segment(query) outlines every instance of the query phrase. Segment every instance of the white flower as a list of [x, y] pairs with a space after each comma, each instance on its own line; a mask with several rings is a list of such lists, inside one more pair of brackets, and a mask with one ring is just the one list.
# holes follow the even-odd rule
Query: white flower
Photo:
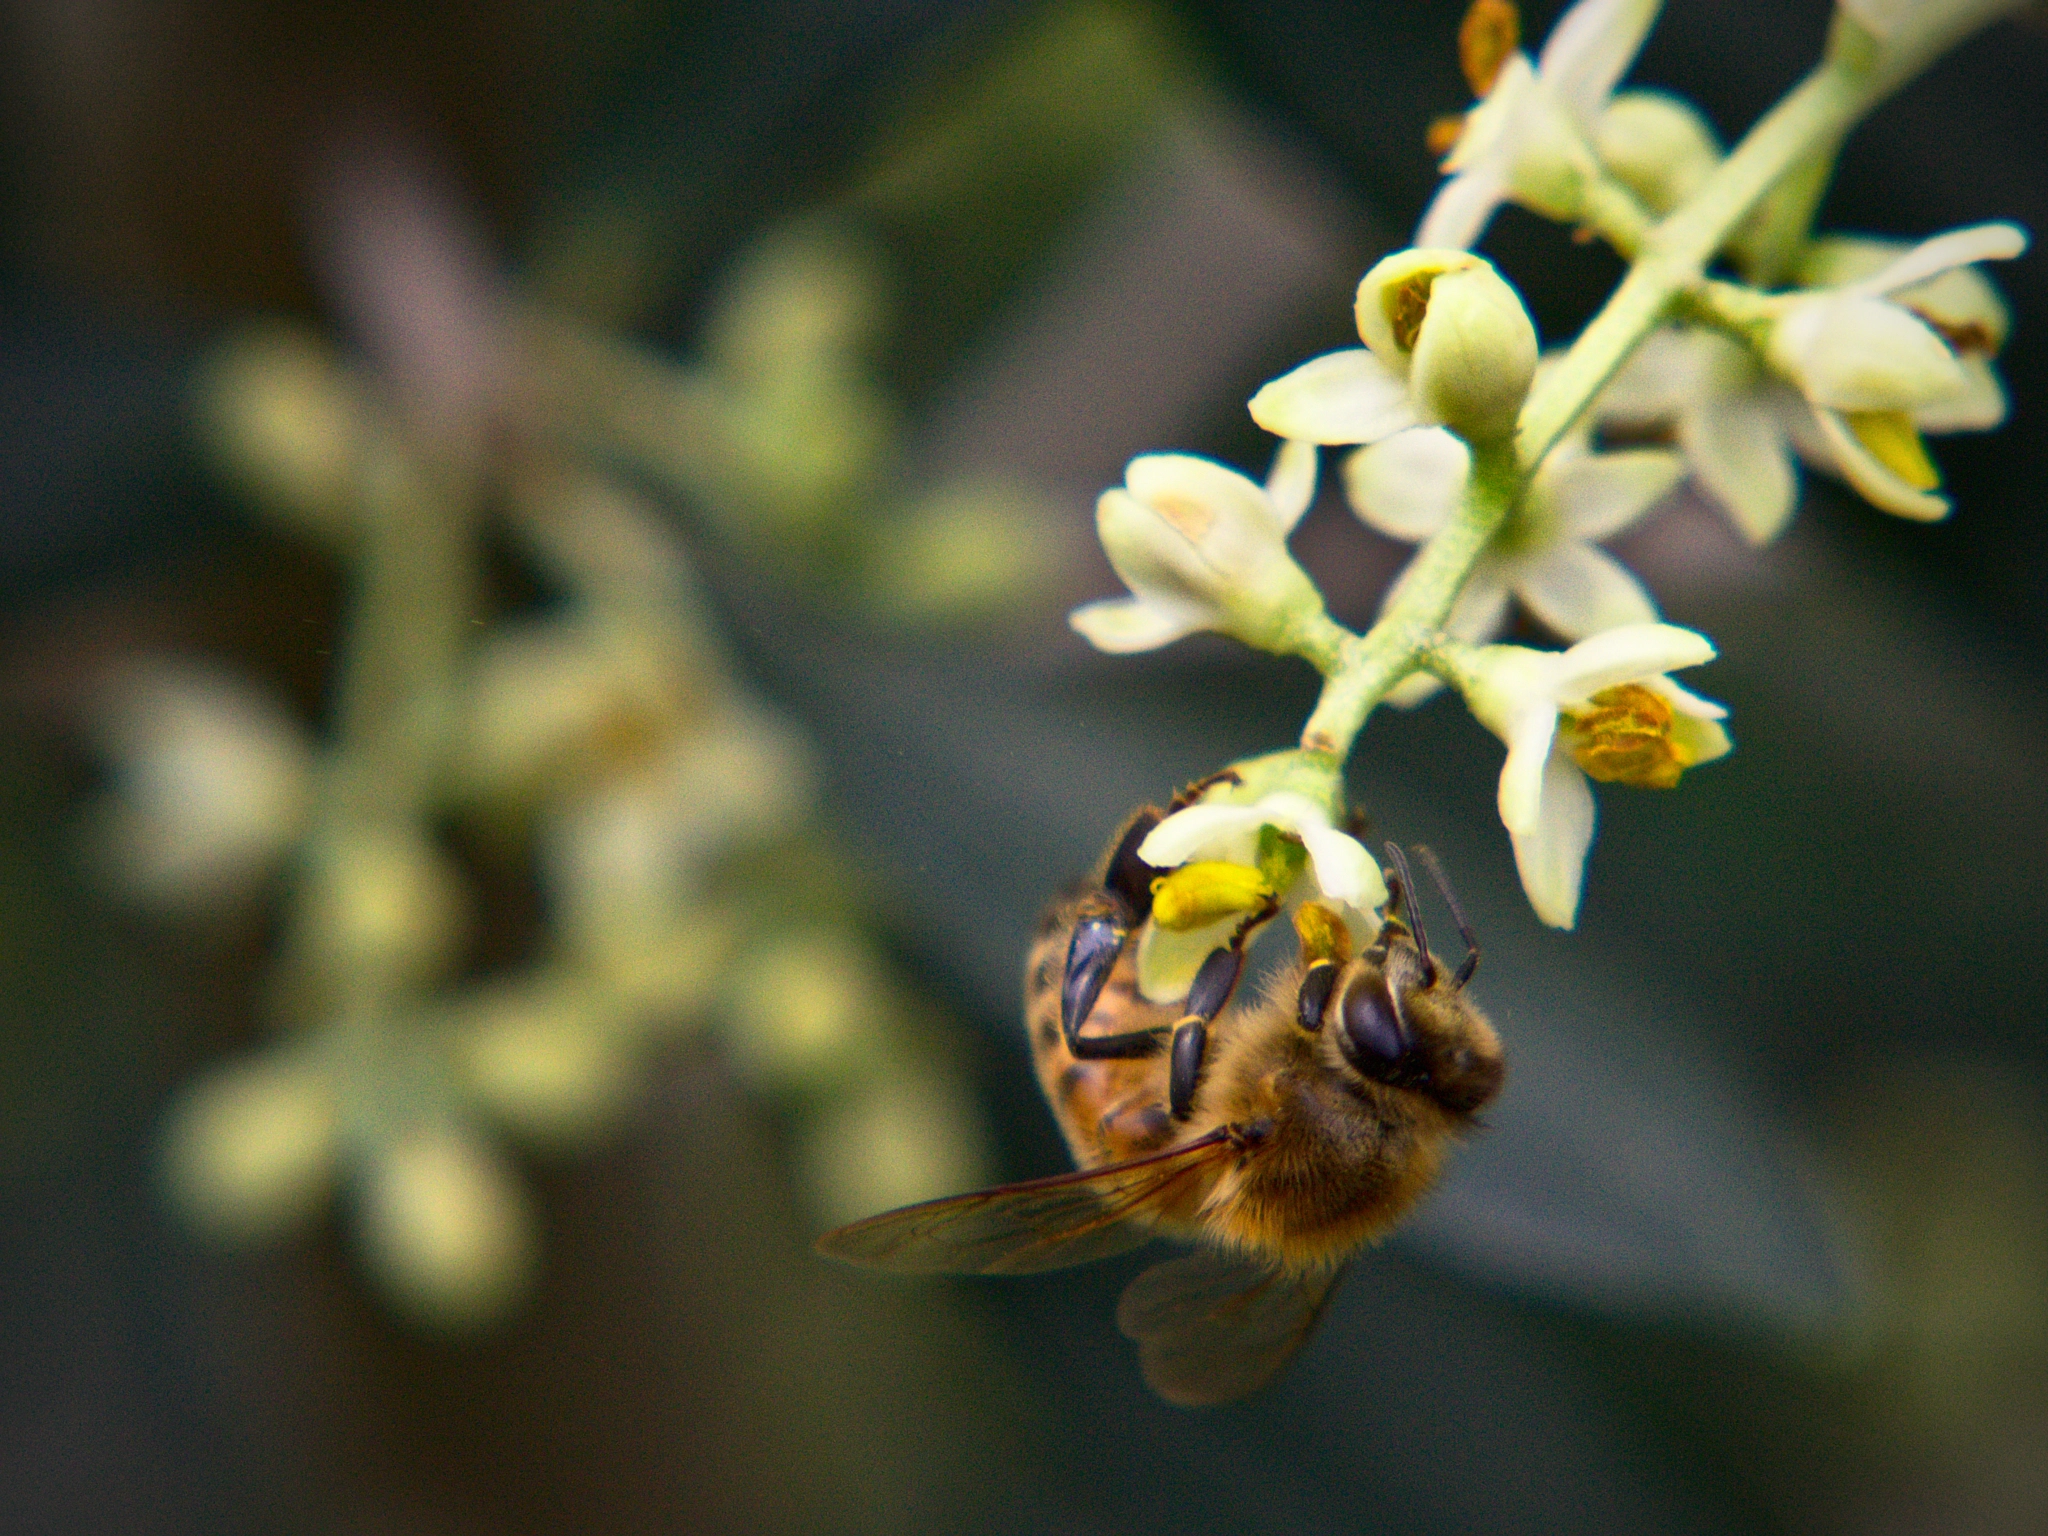
[[1763, 545], [1781, 531], [1797, 500], [1793, 449], [1819, 467], [1840, 475], [1873, 504], [1896, 515], [1934, 521], [1950, 510], [1918, 434], [1987, 429], [2004, 418], [2005, 396], [1991, 362], [2007, 331], [2007, 313], [1988, 282], [1969, 264], [2018, 254], [2026, 237], [2012, 225], [1994, 224], [1950, 232], [1905, 251], [1873, 241], [1817, 241], [1801, 264], [1802, 279], [1836, 284], [1788, 301], [1768, 346], [1769, 368], [1735, 340], [1701, 329], [1667, 329], [1651, 334], [1608, 388], [1596, 408], [1602, 421], [1625, 426], [1669, 424], [1704, 492], [1725, 508], [1750, 542]]
[[1512, 430], [1538, 361], [1535, 330], [1516, 292], [1488, 262], [1461, 250], [1413, 248], [1384, 257], [1361, 280], [1354, 303], [1355, 320], [1365, 348], [1341, 350], [1312, 360], [1262, 387], [1248, 404], [1255, 421], [1278, 436], [1321, 444], [1373, 444], [1416, 426], [1445, 425], [1473, 442], [1501, 438]]
[[[1250, 867], [1257, 864], [1261, 830], [1267, 826], [1299, 838], [1307, 852], [1307, 867], [1294, 890], [1278, 893], [1282, 899], [1321, 900], [1337, 909], [1355, 936], [1377, 932], [1374, 910], [1384, 905], [1388, 896], [1379, 866], [1359, 841], [1334, 827], [1326, 807], [1295, 791], [1275, 791], [1249, 804], [1201, 803], [1181, 810], [1163, 820], [1138, 847], [1140, 860], [1163, 871], [1198, 862], [1215, 861]], [[1148, 922], [1138, 945], [1139, 986], [1147, 997], [1163, 1000], [1184, 995], [1203, 959], [1229, 937], [1239, 918], [1176, 933]]]
[[1915, 412], [1969, 400], [1972, 382], [1946, 338], [1897, 295], [1980, 261], [2010, 259], [2024, 250], [2028, 237], [2014, 225], [1994, 223], [1956, 230], [1923, 242], [1867, 278], [1796, 299], [1774, 324], [1764, 353], [1770, 366], [1797, 387], [1810, 405], [1837, 468], [1861, 494], [1881, 509], [1919, 520], [1938, 520], [1951, 509], [1947, 499], [1933, 493], [1939, 478], [1919, 442]]
[[1765, 545], [1782, 531], [1796, 504], [1797, 478], [1791, 448], [1795, 416], [1811, 422], [1811, 413], [1794, 392], [1769, 376], [1747, 348], [1725, 336], [1704, 329], [1665, 328], [1648, 335], [1594, 407], [1600, 422], [1629, 428], [1668, 425], [1702, 491], [1724, 509], [1750, 544]]
[[1320, 595], [1286, 550], [1286, 538], [1312, 501], [1316, 476], [1315, 447], [1307, 442], [1283, 443], [1265, 488], [1212, 460], [1184, 454], [1150, 454], [1130, 461], [1124, 486], [1104, 492], [1097, 505], [1098, 528], [1106, 553], [1133, 596], [1088, 604], [1069, 615], [1072, 626], [1099, 649], [1117, 654], [1151, 650], [1201, 630], [1223, 631], [1260, 648], [1277, 650], [1291, 628], [1323, 609]]
[[[1457, 638], [1480, 641], [1498, 632], [1512, 597], [1548, 628], [1571, 641], [1627, 624], [1656, 622], [1655, 603], [1632, 574], [1593, 544], [1622, 530], [1665, 496], [1684, 476], [1681, 456], [1658, 448], [1593, 453], [1584, 432], [1574, 432], [1545, 458], [1515, 512], [1476, 565], [1444, 627]], [[1357, 451], [1345, 466], [1345, 486], [1354, 512], [1370, 526], [1397, 539], [1420, 543], [1447, 526], [1463, 495], [1471, 458], [1461, 443], [1439, 428], [1409, 433]], [[1391, 604], [1401, 588], [1398, 580], [1384, 601]]]
[[1570, 221], [1580, 217], [1586, 181], [1600, 174], [1590, 143], [1612, 90], [1638, 53], [1659, 9], [1659, 0], [1580, 0], [1555, 24], [1535, 64], [1522, 52], [1512, 53], [1466, 121], [1442, 168], [1452, 178], [1439, 189], [1416, 232], [1416, 245], [1467, 248], [1476, 242], [1499, 204], [1511, 200], [1549, 218]]
[[307, 731], [264, 692], [228, 672], [166, 659], [137, 660], [111, 681], [97, 709], [97, 730], [113, 768], [117, 795], [100, 813], [101, 851], [112, 877], [146, 900], [201, 905], [245, 894], [281, 862], [304, 828], [313, 793], [314, 751]]
[[1610, 629], [1559, 653], [1496, 645], [1473, 653], [1463, 689], [1474, 715], [1509, 746], [1499, 785], [1499, 811], [1512, 839], [1525, 892], [1542, 922], [1567, 929], [1576, 922], [1585, 858], [1594, 830], [1595, 809], [1586, 774], [1651, 787], [1670, 787], [1685, 768], [1723, 756], [1731, 745], [1719, 723], [1727, 711], [1671, 682], [1665, 672], [1704, 663], [1715, 655], [1710, 642], [1694, 632], [1661, 623]]

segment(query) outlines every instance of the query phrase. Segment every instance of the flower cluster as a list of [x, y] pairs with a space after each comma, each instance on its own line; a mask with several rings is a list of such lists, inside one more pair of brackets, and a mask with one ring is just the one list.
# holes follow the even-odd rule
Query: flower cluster
[[[1147, 650], [1204, 628], [1313, 662], [1327, 677], [1323, 699], [1303, 735], [1304, 752], [1343, 755], [1377, 703], [1413, 704], [1450, 685], [1508, 749], [1498, 804], [1532, 908], [1546, 924], [1575, 923], [1595, 814], [1589, 779], [1663, 790], [1730, 749], [1723, 710], [1666, 675], [1712, 659], [1707, 639], [1665, 623], [1644, 584], [1601, 546], [1690, 484], [1758, 544], [1780, 533], [1797, 504], [1796, 458], [1838, 477], [1882, 511], [1926, 521], [1950, 512], [1922, 435], [1996, 427], [2007, 407], [1994, 364], [2010, 319], [1979, 265], [2020, 255], [2027, 236], [2007, 222], [1958, 229], [1914, 245], [1812, 233], [1813, 204], [1852, 115], [1815, 122], [1796, 154], [1770, 140], [1778, 185], [1758, 195], [1692, 106], [1656, 91], [1617, 91], [1657, 17], [1657, 0], [1580, 0], [1561, 17], [1535, 60], [1521, 51], [1518, 14], [1508, 0], [1474, 0], [1459, 36], [1460, 57], [1477, 105], [1431, 130], [1448, 176], [1407, 249], [1384, 257], [1360, 281], [1352, 312], [1362, 345], [1310, 359], [1254, 393], [1249, 414], [1283, 442], [1267, 486], [1186, 454], [1140, 457], [1098, 510], [1104, 544], [1134, 596], [1079, 609], [1074, 626], [1105, 651]], [[1298, 887], [1357, 905], [1370, 859], [1332, 826], [1341, 787], [1316, 797], [1233, 789], [1170, 818], [1141, 853], [1166, 868], [1219, 860], [1238, 874], [1200, 878], [1248, 894], [1206, 926], [1157, 919], [1142, 951], [1147, 986], [1181, 983], [1230, 913]], [[1574, 348], [1544, 356], [1517, 292], [1472, 246], [1505, 202], [1605, 239], [1629, 260], [1655, 249], [1661, 301], [1603, 313]], [[1317, 448], [1348, 447], [1338, 478], [1353, 513], [1378, 532], [1419, 546], [1364, 636], [1341, 628], [1284, 546], [1314, 491]], [[1932, 0], [1917, 7], [1845, 5], [1825, 67], [1888, 79], [1999, 9], [1969, 0]], [[1516, 609], [1569, 648], [1494, 644]], [[1264, 870], [1274, 838], [1307, 849], [1300, 877]]]

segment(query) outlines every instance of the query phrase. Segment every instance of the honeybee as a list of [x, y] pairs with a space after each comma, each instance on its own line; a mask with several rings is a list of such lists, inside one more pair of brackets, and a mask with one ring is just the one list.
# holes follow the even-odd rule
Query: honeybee
[[1122, 1293], [1116, 1321], [1138, 1343], [1146, 1382], [1167, 1401], [1190, 1406], [1231, 1402], [1266, 1383], [1306, 1339], [1350, 1256], [1393, 1226], [1435, 1180], [1447, 1150], [1502, 1088], [1505, 1067], [1498, 1036], [1464, 992], [1479, 956], [1469, 928], [1432, 858], [1430, 864], [1466, 943], [1466, 958], [1448, 974], [1428, 950], [1405, 857], [1390, 843], [1389, 901], [1379, 935], [1358, 955], [1335, 912], [1312, 903], [1295, 918], [1301, 952], [1250, 1001], [1232, 1004], [1250, 933], [1279, 912], [1277, 898], [1253, 914], [1207, 959], [1182, 1005], [1154, 1004], [1139, 993], [1132, 935], [1150, 914], [1155, 871], [1135, 851], [1167, 812], [1146, 806], [1113, 839], [1092, 885], [1055, 901], [1043, 916], [1026, 965], [1024, 1011], [1039, 1078], [1080, 1170], [906, 1207], [839, 1228], [817, 1242], [822, 1255], [901, 1273], [1011, 1274], [1053, 1269], [1129, 1251], [1159, 1236], [1195, 1243], [1197, 1250], [1144, 1269]]

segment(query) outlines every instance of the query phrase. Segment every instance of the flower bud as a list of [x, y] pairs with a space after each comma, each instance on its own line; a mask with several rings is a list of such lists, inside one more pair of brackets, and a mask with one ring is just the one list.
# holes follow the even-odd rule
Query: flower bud
[[414, 981], [440, 972], [450, 961], [466, 927], [467, 900], [461, 879], [451, 862], [419, 833], [401, 828], [363, 828], [321, 844], [307, 889], [305, 929], [313, 958], [335, 975], [347, 975], [364, 966], [387, 976]]
[[1935, 331], [1901, 306], [1882, 299], [1854, 293], [1830, 292], [1791, 302], [1772, 327], [1765, 354], [1772, 368], [1793, 382], [1812, 403], [1825, 408], [1852, 412], [1910, 410], [1917, 406], [1960, 395], [1966, 387], [1965, 375], [1953, 352]]
[[1630, 91], [1614, 97], [1598, 121], [1594, 137], [1595, 150], [1608, 171], [1632, 191], [1654, 213], [1663, 216], [1690, 199], [1723, 158], [1711, 127], [1693, 106], [1676, 97], [1657, 91]]
[[592, 1143], [621, 1119], [636, 1090], [636, 1066], [630, 1044], [578, 986], [531, 982], [488, 990], [462, 1004], [451, 1035], [450, 1056], [459, 1080], [473, 1099], [515, 1132], [544, 1147], [571, 1149]]
[[1360, 334], [1376, 357], [1406, 380], [1417, 418], [1425, 425], [1443, 424], [1471, 442], [1503, 438], [1511, 433], [1537, 364], [1536, 330], [1518, 296], [1487, 261], [1463, 251], [1414, 249], [1389, 255], [1368, 272], [1357, 290], [1356, 313]]
[[900, 1068], [807, 1116], [799, 1132], [797, 1166], [819, 1216], [826, 1223], [845, 1222], [881, 1209], [933, 1198], [984, 1182], [986, 1164], [985, 1137], [971, 1102], [951, 1076], [924, 1067], [915, 1069]]
[[855, 1074], [876, 1045], [887, 1014], [897, 1009], [893, 985], [873, 949], [847, 930], [819, 926], [776, 935], [760, 947], [734, 959], [725, 1033], [728, 1055], [737, 1073], [752, 1085], [772, 1089], [824, 1087]]
[[314, 753], [304, 730], [262, 691], [230, 673], [168, 660], [134, 662], [110, 682], [98, 704], [94, 725], [115, 771], [117, 794], [100, 812], [98, 850], [110, 878], [146, 900], [202, 907], [243, 895], [283, 859], [304, 828], [312, 801]]
[[221, 467], [269, 513], [280, 516], [298, 530], [336, 537], [349, 533], [369, 419], [365, 401], [329, 346], [301, 326], [273, 323], [251, 326], [231, 336], [200, 366], [195, 399], [202, 429]]
[[502, 1159], [477, 1137], [452, 1127], [419, 1128], [371, 1154], [361, 1187], [358, 1238], [367, 1265], [394, 1304], [417, 1321], [437, 1329], [463, 1331], [497, 1323], [522, 1300], [530, 1284], [536, 1259], [534, 1221], [526, 1194]]
[[165, 1190], [181, 1213], [211, 1235], [234, 1242], [253, 1242], [275, 1235], [312, 1216], [327, 1199], [335, 1163], [338, 1117], [332, 1085], [326, 1074], [304, 1061], [274, 1056], [240, 1061], [219, 1067], [183, 1086], [174, 1100], [165, 1122], [161, 1168]]

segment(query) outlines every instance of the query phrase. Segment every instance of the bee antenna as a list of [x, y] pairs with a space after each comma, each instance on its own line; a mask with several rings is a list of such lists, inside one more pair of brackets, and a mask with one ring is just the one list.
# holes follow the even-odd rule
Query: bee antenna
[[1397, 844], [1389, 840], [1384, 846], [1397, 872], [1398, 891], [1390, 905], [1397, 903], [1402, 909], [1402, 916], [1412, 931], [1423, 963], [1425, 985], [1434, 985], [1436, 973], [1435, 963], [1429, 949], [1415, 894], [1413, 879], [1405, 855]]
[[1467, 984], [1476, 970], [1480, 952], [1473, 932], [1437, 857], [1428, 846], [1418, 845], [1414, 850], [1417, 857], [1429, 871], [1454, 918], [1467, 952], [1454, 977], [1454, 986], [1460, 990]]

